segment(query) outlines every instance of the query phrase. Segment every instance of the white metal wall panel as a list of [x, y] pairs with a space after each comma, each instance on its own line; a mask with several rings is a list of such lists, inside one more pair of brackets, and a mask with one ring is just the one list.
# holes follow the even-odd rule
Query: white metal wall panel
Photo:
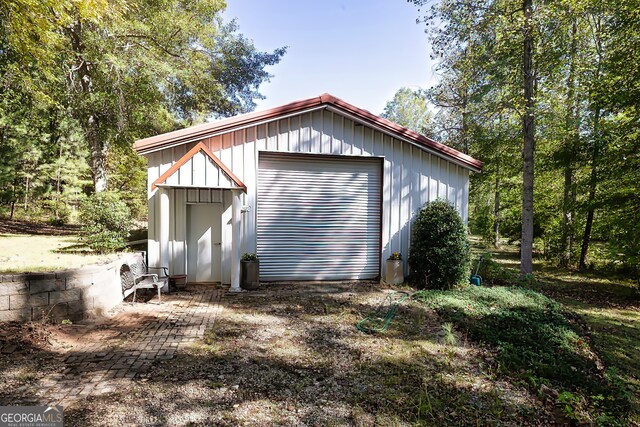
[[222, 194], [222, 272], [222, 283], [229, 284], [231, 281], [231, 268], [230, 268], [232, 244], [232, 203], [230, 191], [224, 191]]
[[[466, 222], [468, 213], [469, 171], [447, 160], [370, 127], [364, 126], [337, 112], [324, 110], [301, 114], [236, 131], [202, 139], [209, 147], [247, 186], [247, 194], [242, 201], [250, 208], [242, 217], [242, 248], [248, 252], [256, 251], [257, 234], [258, 176], [258, 156], [265, 151], [276, 152], [352, 155], [384, 157], [383, 223], [382, 248], [378, 258], [382, 261], [395, 251], [400, 251], [406, 261], [410, 246], [411, 222], [419, 208], [427, 201], [435, 200], [439, 197], [447, 200], [455, 206]], [[158, 192], [150, 189], [151, 183], [156, 179], [199, 141], [195, 141], [184, 145], [148, 154], [149, 194], [149, 265], [158, 265], [160, 253], [159, 234], [160, 206]], [[212, 174], [211, 165], [205, 163], [206, 184], [227, 179], [216, 167]], [[189, 183], [194, 177], [203, 176], [199, 171], [181, 170], [174, 178], [182, 184]], [[198, 193], [189, 191], [184, 194], [184, 201], [199, 202]], [[176, 201], [175, 212], [182, 212], [179, 207], [180, 202]], [[202, 162], [195, 162], [191, 167], [202, 167]], [[419, 184], [415, 179], [416, 175], [420, 176]]]
[[381, 159], [360, 159], [319, 156], [305, 156], [270, 154], [262, 153], [259, 158], [258, 189], [258, 214], [257, 247], [261, 262], [261, 280], [325, 280], [370, 279], [379, 276], [381, 177]]
[[166, 185], [183, 186], [206, 187], [233, 187], [234, 184], [228, 176], [222, 172], [218, 166], [207, 156], [202, 152], [198, 152], [166, 180]]

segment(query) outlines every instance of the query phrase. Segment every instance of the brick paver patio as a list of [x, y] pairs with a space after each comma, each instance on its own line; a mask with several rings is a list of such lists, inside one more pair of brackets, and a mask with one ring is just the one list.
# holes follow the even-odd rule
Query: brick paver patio
[[206, 329], [214, 320], [221, 309], [220, 300], [225, 290], [211, 286], [193, 285], [185, 291], [162, 296], [162, 302], [158, 304], [157, 296], [146, 303], [123, 303], [116, 310], [117, 314], [88, 328], [81, 338], [79, 345], [70, 350], [64, 361], [66, 367], [63, 372], [48, 376], [39, 384], [40, 388], [37, 397], [42, 404], [61, 404], [67, 407], [80, 398], [124, 389], [134, 378], [142, 376], [154, 360], [173, 358], [176, 351], [190, 345], [203, 336]]

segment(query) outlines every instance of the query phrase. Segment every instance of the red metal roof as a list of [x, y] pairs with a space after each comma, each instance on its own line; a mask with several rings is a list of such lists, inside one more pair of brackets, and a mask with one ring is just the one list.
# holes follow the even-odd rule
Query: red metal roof
[[428, 138], [413, 131], [346, 102], [329, 94], [324, 94], [318, 97], [297, 101], [267, 110], [254, 112], [170, 132], [139, 140], [134, 143], [134, 149], [140, 153], [193, 140], [214, 133], [219, 133], [256, 122], [267, 120], [318, 107], [327, 106], [351, 115], [360, 120], [387, 131], [391, 133], [441, 154], [473, 170], [480, 171], [483, 166], [482, 162], [457, 150]]

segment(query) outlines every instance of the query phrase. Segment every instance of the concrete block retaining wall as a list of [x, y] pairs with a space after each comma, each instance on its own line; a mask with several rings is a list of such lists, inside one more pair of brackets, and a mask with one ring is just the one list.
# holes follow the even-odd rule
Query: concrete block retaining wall
[[135, 253], [126, 255], [111, 263], [49, 273], [30, 273], [7, 275], [0, 275], [0, 321], [41, 321], [46, 315], [56, 321], [66, 319], [75, 321], [101, 315], [121, 302], [123, 298], [120, 277], [120, 270], [123, 264], [139, 262], [145, 254]]

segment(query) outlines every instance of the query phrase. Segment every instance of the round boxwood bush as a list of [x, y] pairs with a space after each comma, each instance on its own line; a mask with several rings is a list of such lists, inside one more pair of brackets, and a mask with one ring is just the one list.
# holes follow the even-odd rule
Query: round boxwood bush
[[470, 261], [470, 249], [464, 222], [453, 206], [442, 199], [426, 203], [421, 209], [413, 225], [413, 233], [409, 258], [412, 282], [420, 289], [449, 289], [468, 282]]
[[100, 192], [90, 196], [82, 202], [79, 212], [79, 220], [82, 232], [81, 238], [82, 242], [98, 253], [114, 252], [124, 247], [131, 227], [131, 217], [129, 209], [116, 193], [110, 192]]

